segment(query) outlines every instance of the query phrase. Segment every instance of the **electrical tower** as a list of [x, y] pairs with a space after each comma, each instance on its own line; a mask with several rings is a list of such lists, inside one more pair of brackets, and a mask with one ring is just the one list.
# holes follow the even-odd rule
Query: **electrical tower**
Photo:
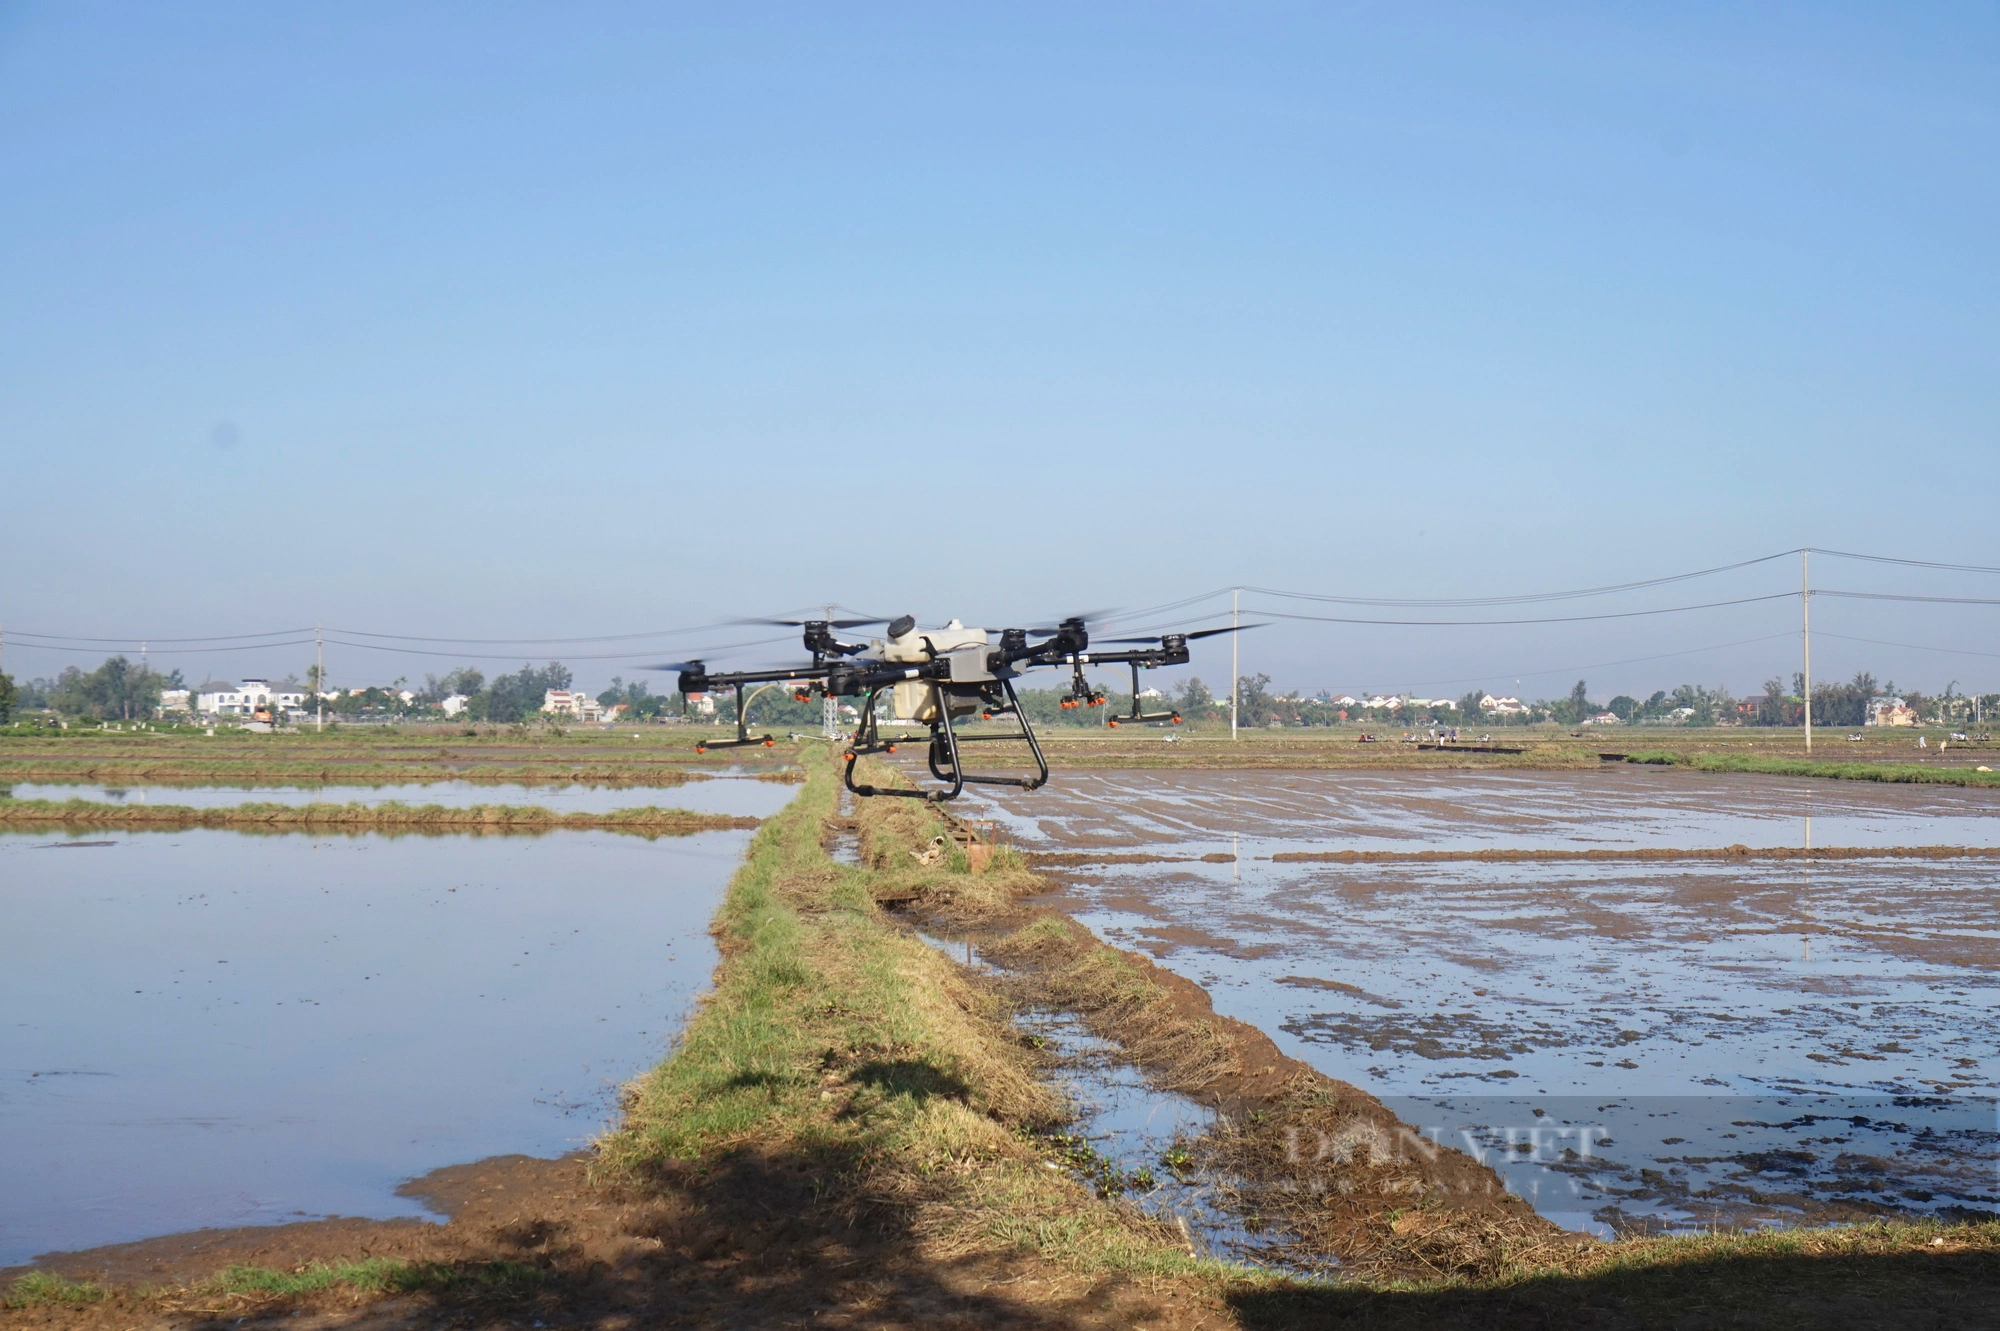
[[[822, 711], [822, 720], [823, 734], [826, 739], [838, 741], [841, 737], [841, 729], [838, 700], [829, 692], [823, 696]], [[825, 619], [832, 621], [836, 607], [828, 604], [825, 608]]]

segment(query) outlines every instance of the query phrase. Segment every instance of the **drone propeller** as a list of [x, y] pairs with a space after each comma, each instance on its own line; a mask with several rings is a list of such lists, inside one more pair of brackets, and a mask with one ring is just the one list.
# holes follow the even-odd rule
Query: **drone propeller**
[[1161, 643], [1167, 637], [1176, 637], [1188, 641], [1261, 627], [1266, 625], [1262, 622], [1214, 628], [1183, 634], [1171, 634], [1146, 637], [1133, 637], [1101, 640], [1108, 643], [1129, 644]]
[[842, 629], [887, 623], [888, 621], [878, 618], [868, 618], [816, 621], [805, 621], [763, 618], [746, 618], [730, 621], [737, 624], [785, 627], [804, 627], [810, 624], [822, 624], [833, 629]]
[[1061, 617], [1057, 622], [1056, 627], [1045, 627], [1029, 628], [1022, 631], [1032, 635], [1052, 635], [1062, 631], [1064, 626], [1074, 623], [1078, 623], [1087, 626], [1117, 613], [1117, 607], [1095, 609]]
[[701, 673], [705, 668], [705, 663], [698, 660], [691, 661], [643, 664], [635, 667], [642, 670], [676, 672], [690, 672]]

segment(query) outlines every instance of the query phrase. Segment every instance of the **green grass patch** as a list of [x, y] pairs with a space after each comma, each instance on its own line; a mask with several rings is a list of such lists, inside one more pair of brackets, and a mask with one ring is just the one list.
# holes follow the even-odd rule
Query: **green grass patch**
[[75, 1281], [54, 1273], [35, 1271], [18, 1277], [11, 1285], [0, 1305], [12, 1310], [40, 1306], [82, 1306], [102, 1300], [108, 1294], [103, 1288], [89, 1281]]
[[288, 1272], [248, 1265], [230, 1266], [194, 1288], [203, 1293], [281, 1297], [304, 1295], [339, 1288], [378, 1293], [406, 1293], [477, 1289], [499, 1292], [534, 1288], [546, 1282], [546, 1274], [534, 1267], [509, 1261], [459, 1264], [372, 1259], [313, 1264]]
[[1624, 762], [1652, 765], [1674, 765], [1707, 772], [1760, 774], [1893, 783], [1932, 784], [1971, 787], [2000, 786], [2000, 772], [1980, 772], [1971, 767], [1960, 768], [1901, 763], [1833, 762], [1739, 754], [1692, 753], [1674, 750], [1648, 750], [1625, 754]]

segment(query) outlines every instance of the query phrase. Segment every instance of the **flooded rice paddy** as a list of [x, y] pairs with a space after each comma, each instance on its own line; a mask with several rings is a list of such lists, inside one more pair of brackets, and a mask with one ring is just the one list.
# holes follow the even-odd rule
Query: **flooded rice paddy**
[[[1552, 1219], [1602, 1233], [1996, 1210], [2000, 1203], [1993, 1096], [2000, 1088], [2000, 863], [1990, 859], [1591, 863], [1281, 863], [1269, 856], [1299, 851], [1624, 847], [1996, 845], [2000, 796], [1982, 791], [1617, 769], [1573, 774], [1071, 773], [1044, 791], [967, 800], [964, 813], [994, 819], [1023, 850], [1066, 853], [1064, 906], [1109, 939], [1146, 950], [1211, 989], [1219, 1010], [1263, 1027], [1292, 1055], [1381, 1096], [1428, 1135], [1483, 1156]], [[1178, 856], [1179, 863], [1090, 862], [1137, 853]]]
[[560, 813], [607, 813], [625, 809], [659, 807], [730, 816], [766, 817], [783, 807], [797, 793], [794, 786], [747, 777], [719, 777], [659, 788], [574, 784], [542, 786], [466, 781], [443, 781], [414, 785], [340, 785], [235, 787], [148, 785], [124, 787], [95, 784], [21, 783], [0, 787], [0, 798], [64, 801], [77, 799], [117, 804], [218, 808], [250, 803], [299, 804], [319, 803], [376, 805], [390, 802], [458, 808], [482, 805], [523, 805], [544, 807]]
[[[658, 1060], [715, 963], [707, 926], [750, 833], [722, 832], [649, 842], [595, 831], [516, 837], [246, 836], [224, 831], [192, 830], [69, 841], [48, 834], [0, 835], [0, 1218], [0, 1267], [32, 1256], [200, 1227], [268, 1223], [334, 1214], [382, 1217], [423, 1213], [396, 1185], [438, 1166], [512, 1152], [552, 1156], [581, 1146], [610, 1120], [618, 1085]], [[765, 813], [795, 792], [765, 783], [711, 782], [667, 792], [676, 798], [739, 785]], [[592, 790], [607, 801], [635, 792]]]
[[1586, 771], [1477, 773], [1367, 772], [1066, 772], [1041, 792], [1000, 797], [1007, 825], [1024, 848], [1054, 850], [1166, 850], [1194, 846], [1255, 857], [1276, 852], [1360, 850], [1617, 849], [1798, 846], [1807, 835], [1816, 846], [2000, 845], [2000, 790], [1712, 774], [1621, 764]]

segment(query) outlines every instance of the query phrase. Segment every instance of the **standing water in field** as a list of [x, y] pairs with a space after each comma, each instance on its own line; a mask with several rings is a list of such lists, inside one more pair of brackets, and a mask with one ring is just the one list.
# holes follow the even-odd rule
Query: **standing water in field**
[[1062, 790], [993, 796], [969, 811], [999, 819], [1024, 851], [1062, 854], [1065, 908], [1112, 941], [1145, 950], [1209, 988], [1220, 1011], [1263, 1027], [1292, 1055], [1381, 1097], [1426, 1135], [1481, 1156], [1554, 1220], [1603, 1232], [1847, 1219], [1889, 1214], [1984, 1215], [2000, 1207], [1994, 1098], [2000, 1077], [2000, 862], [1993, 859], [1322, 864], [1273, 862], [1279, 852], [1767, 846], [1992, 846], [2000, 841], [2000, 792], [1612, 769], [1599, 773], [1118, 773], [1066, 775]]
[[[0, 835], [0, 1156], [0, 1267], [38, 1255], [199, 1227], [270, 1223], [336, 1214], [381, 1217], [424, 1214], [396, 1185], [438, 1166], [507, 1153], [554, 1155], [581, 1147], [611, 1120], [618, 1086], [660, 1059], [716, 959], [706, 928], [750, 833], [721, 832], [653, 841], [589, 831], [522, 837], [253, 836], [190, 829], [65, 841], [49, 834]], [[775, 804], [793, 792], [765, 784]]]
[[[723, 777], [664, 787], [597, 786], [582, 784], [543, 786], [446, 780], [419, 784], [248, 787], [151, 785], [122, 787], [91, 784], [15, 783], [11, 788], [12, 799], [53, 801], [82, 800], [123, 805], [165, 805], [208, 809], [258, 803], [295, 805], [317, 803], [378, 805], [391, 802], [459, 808], [481, 805], [526, 805], [547, 808], [559, 813], [608, 813], [631, 808], [676, 808], [698, 813], [758, 817], [769, 816], [791, 799], [797, 788], [785, 783]], [[5, 798], [10, 788], [0, 786], [0, 798]]]

